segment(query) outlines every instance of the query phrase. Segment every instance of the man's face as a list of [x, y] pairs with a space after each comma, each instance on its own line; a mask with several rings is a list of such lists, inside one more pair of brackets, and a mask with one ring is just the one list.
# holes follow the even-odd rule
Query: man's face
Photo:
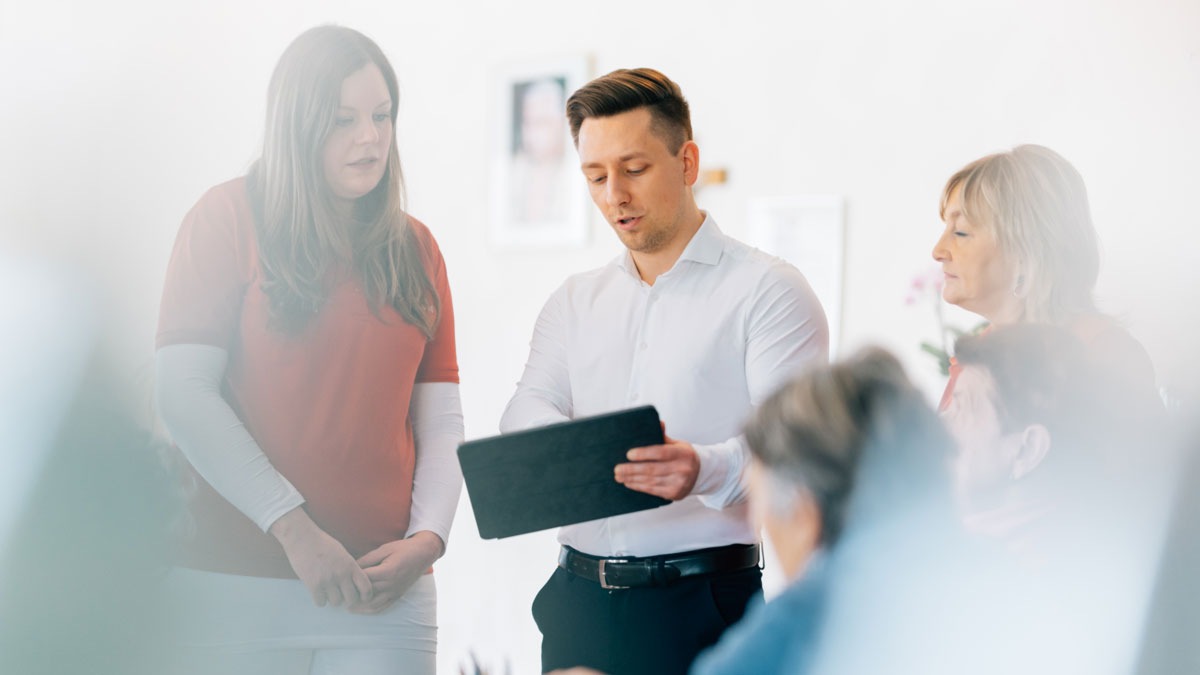
[[587, 180], [592, 199], [627, 248], [638, 253], [653, 253], [672, 243], [681, 232], [690, 186], [695, 180], [694, 154], [686, 152], [693, 144], [689, 141], [676, 153], [671, 153], [664, 140], [653, 131], [651, 110], [644, 107], [611, 116], [584, 119], [578, 134], [578, 149], [582, 170]]
[[1021, 436], [1020, 432], [1004, 433], [996, 403], [995, 383], [991, 375], [986, 369], [976, 366], [965, 366], [959, 375], [954, 387], [952, 401], [942, 416], [958, 447], [953, 469], [955, 490], [961, 505], [969, 512], [998, 504], [1006, 487], [1012, 484], [1014, 463], [1021, 448]]

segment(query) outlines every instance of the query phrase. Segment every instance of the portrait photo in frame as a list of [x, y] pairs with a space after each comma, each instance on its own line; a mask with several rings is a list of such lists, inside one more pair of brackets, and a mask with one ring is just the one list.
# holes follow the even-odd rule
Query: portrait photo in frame
[[565, 114], [566, 99], [588, 80], [588, 60], [585, 55], [509, 65], [498, 70], [494, 76], [493, 111], [488, 234], [490, 243], [499, 248], [527, 249], [583, 246], [588, 238], [588, 193], [580, 172]]
[[835, 359], [840, 339], [842, 315], [845, 238], [845, 197], [838, 195], [796, 195], [779, 197], [756, 197], [749, 200], [747, 212], [749, 229], [748, 244], [790, 262], [803, 273], [822, 305], [828, 322], [830, 357]]

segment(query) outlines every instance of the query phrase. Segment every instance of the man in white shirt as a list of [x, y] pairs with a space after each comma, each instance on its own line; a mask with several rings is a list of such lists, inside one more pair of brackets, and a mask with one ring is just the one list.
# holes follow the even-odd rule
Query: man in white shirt
[[802, 275], [792, 266], [725, 236], [695, 202], [692, 191], [699, 172], [699, 150], [692, 137], [688, 106], [677, 85], [656, 70], [618, 70], [582, 86], [567, 102], [568, 119], [592, 198], [628, 250], [607, 266], [570, 277], [549, 299], [537, 321], [524, 374], [500, 422], [504, 433], [645, 404], [655, 404], [665, 424], [666, 444], [630, 450], [629, 462], [616, 467], [615, 479], [630, 488], [673, 500], [664, 507], [561, 528], [559, 567], [534, 601], [533, 613], [543, 635], [543, 670], [583, 665], [613, 673], [684, 673], [697, 652], [715, 642], [761, 588], [756, 532], [748, 520], [742, 474], [748, 456], [739, 428], [754, 406], [807, 365], [828, 360], [828, 331], [824, 311]]

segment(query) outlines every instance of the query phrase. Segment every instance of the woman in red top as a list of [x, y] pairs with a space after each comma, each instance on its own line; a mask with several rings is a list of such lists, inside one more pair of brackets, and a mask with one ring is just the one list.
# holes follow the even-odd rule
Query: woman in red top
[[395, 74], [375, 42], [347, 27], [321, 26], [299, 36], [283, 53], [270, 82], [263, 153], [245, 176], [211, 188], [189, 212], [180, 229], [165, 281], [157, 340], [157, 398], [162, 419], [195, 475], [190, 509], [196, 529], [184, 544], [168, 586], [186, 609], [181, 650], [187, 666], [203, 672], [273, 672], [309, 668], [312, 672], [433, 673], [436, 647], [436, 598], [430, 566], [443, 553], [462, 482], [454, 452], [463, 435], [452, 307], [444, 260], [429, 229], [403, 211], [401, 168], [394, 139], [398, 92]]
[[[1021, 322], [1049, 323], [1065, 326], [1079, 337], [1092, 358], [1103, 367], [1113, 369], [1129, 387], [1131, 405], [1150, 411], [1162, 411], [1151, 361], [1142, 346], [1114, 320], [1098, 312], [1092, 296], [1099, 270], [1099, 242], [1091, 217], [1086, 188], [1078, 171], [1054, 150], [1036, 145], [1024, 145], [971, 162], [952, 176], [942, 192], [940, 214], [946, 226], [931, 252], [944, 271], [943, 299], [984, 317], [992, 326]], [[952, 363], [950, 378], [939, 409], [949, 406], [959, 369]]]

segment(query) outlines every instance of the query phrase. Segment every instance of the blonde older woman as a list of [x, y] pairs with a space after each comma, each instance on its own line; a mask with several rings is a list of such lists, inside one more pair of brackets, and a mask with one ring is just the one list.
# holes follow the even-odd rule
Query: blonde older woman
[[[1143, 411], [1161, 410], [1152, 363], [1142, 346], [1113, 319], [1098, 312], [1092, 295], [1099, 271], [1099, 247], [1084, 183], [1078, 171], [1058, 153], [1039, 145], [1021, 145], [1009, 151], [986, 156], [967, 165], [950, 177], [942, 193], [940, 214], [946, 226], [931, 252], [944, 271], [943, 299], [984, 317], [993, 326], [1027, 321], [1064, 325], [1082, 341], [1089, 356], [1113, 371], [1128, 389], [1131, 405]], [[950, 403], [959, 369], [955, 363], [940, 408], [944, 410]]]

